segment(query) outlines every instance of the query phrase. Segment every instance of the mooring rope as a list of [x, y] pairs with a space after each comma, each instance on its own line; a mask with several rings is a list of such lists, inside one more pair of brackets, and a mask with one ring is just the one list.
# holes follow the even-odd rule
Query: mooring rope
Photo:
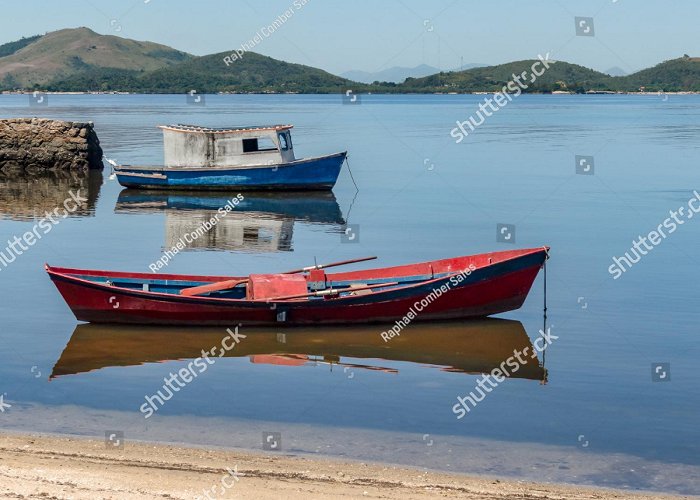
[[349, 161], [347, 155], [345, 158], [345, 162], [347, 165], [350, 176], [353, 183], [355, 187], [357, 192], [359, 192], [359, 188], [355, 180], [350, 167]]
[[547, 259], [544, 260], [543, 267], [544, 289], [544, 304], [543, 308], [544, 320], [544, 326], [546, 329], [547, 309], [547, 269], [546, 265]]
[[[542, 333], [545, 334], [547, 333], [547, 271], [546, 263], [549, 258], [549, 254], [545, 247], [546, 257], [542, 265], [543, 271], [543, 326]], [[541, 366], [544, 371], [543, 379], [540, 384], [547, 384], [548, 378], [547, 371], [545, 367], [546, 361], [546, 347], [542, 352], [542, 362]]]

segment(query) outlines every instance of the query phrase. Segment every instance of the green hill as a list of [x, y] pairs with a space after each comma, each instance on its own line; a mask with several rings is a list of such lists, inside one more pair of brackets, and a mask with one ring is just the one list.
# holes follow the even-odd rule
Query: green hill
[[626, 76], [611, 76], [579, 65], [561, 61], [551, 63], [550, 68], [533, 82], [529, 80], [535, 60], [516, 61], [494, 66], [472, 68], [464, 71], [442, 72], [421, 78], [408, 78], [401, 84], [387, 82], [371, 84], [357, 83], [313, 67], [285, 62], [251, 52], [227, 66], [224, 60], [229, 52], [197, 57], [153, 42], [141, 42], [108, 35], [100, 35], [86, 28], [61, 30], [0, 45], [0, 90], [99, 91], [124, 91], [138, 93], [184, 93], [194, 89], [200, 93], [233, 92], [250, 92], [339, 93], [351, 88], [354, 92], [401, 93], [496, 92], [513, 80], [513, 75], [527, 74], [525, 92], [639, 91], [641, 87], [648, 91], [700, 91], [700, 59], [684, 56]]
[[[422, 78], [415, 79], [411, 78], [407, 79], [404, 84], [399, 86], [403, 91], [424, 92], [492, 92], [500, 90], [513, 80], [513, 76], [527, 72], [525, 82], [529, 87], [523, 92], [549, 92], [559, 90], [579, 91], [594, 90], [604, 90], [608, 88], [611, 77], [602, 73], [582, 66], [561, 61], [553, 63], [541, 76], [537, 77], [534, 83], [529, 81], [532, 74], [531, 68], [538, 60], [523, 60], [494, 66], [475, 68], [459, 72], [444, 72]], [[542, 67], [537, 65], [536, 70], [541, 73]]]
[[665, 91], [669, 92], [688, 91], [700, 91], [700, 58], [693, 58], [685, 55], [684, 57], [663, 62], [651, 68], [645, 69], [627, 76], [612, 79], [611, 85], [615, 90], [638, 91], [642, 86], [647, 91]]
[[348, 80], [309, 66], [284, 62], [249, 51], [240, 59], [227, 66], [222, 59], [230, 53], [222, 53], [198, 57], [173, 67], [160, 69], [144, 75], [140, 80], [142, 87], [154, 92], [185, 92], [194, 89], [201, 93], [224, 92], [316, 92], [320, 93], [341, 92], [348, 84]]
[[277, 92], [324, 93], [341, 92], [348, 86], [349, 81], [318, 69], [298, 64], [288, 63], [250, 52], [242, 58], [227, 66], [222, 59], [230, 53], [224, 53], [192, 58], [182, 63], [148, 72], [125, 70], [110, 68], [84, 68], [68, 77], [52, 81], [47, 86], [48, 90], [78, 91], [85, 90], [141, 92], [145, 93], [186, 93], [193, 89], [200, 93], [235, 92]]
[[19, 40], [12, 42], [7, 43], [0, 45], [0, 57], [3, 57], [11, 55], [42, 37], [42, 35], [36, 35], [29, 37], [23, 37]]
[[94, 69], [101, 70], [107, 67], [114, 70], [151, 71], [184, 61], [193, 56], [163, 45], [150, 42], [141, 42], [109, 35], [100, 35], [87, 28], [77, 28], [52, 32], [42, 36], [32, 37], [0, 46], [0, 81], [3, 87], [17, 87], [27, 89], [44, 87], [51, 82]]

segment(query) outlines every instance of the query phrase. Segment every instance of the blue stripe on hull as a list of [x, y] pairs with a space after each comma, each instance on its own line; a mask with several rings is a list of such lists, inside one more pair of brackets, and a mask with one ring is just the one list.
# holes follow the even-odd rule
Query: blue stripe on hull
[[167, 177], [163, 179], [128, 175], [129, 167], [123, 167], [116, 174], [119, 182], [123, 187], [154, 189], [239, 189], [287, 189], [291, 190], [318, 189], [330, 190], [335, 185], [346, 155], [341, 154], [305, 161], [298, 161], [291, 164], [270, 165], [265, 167], [249, 168], [180, 170], [172, 169], [140, 169], [132, 171], [142, 174], [159, 174]]

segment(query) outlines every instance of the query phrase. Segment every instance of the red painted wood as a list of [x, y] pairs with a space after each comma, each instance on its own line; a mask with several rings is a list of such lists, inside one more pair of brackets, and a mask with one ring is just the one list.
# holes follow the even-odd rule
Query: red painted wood
[[261, 300], [290, 295], [308, 294], [307, 282], [304, 276], [296, 274], [254, 274], [250, 276], [247, 291], [247, 298], [251, 300]]
[[[244, 324], [253, 325], [340, 324], [395, 321], [402, 318], [433, 289], [450, 282], [449, 278], [437, 279], [427, 283], [393, 290], [380, 290], [363, 296], [272, 303], [205, 297], [185, 297], [177, 295], [138, 291], [95, 283], [76, 276], [121, 278], [199, 282], [212, 282], [247, 278], [239, 277], [164, 275], [51, 268], [47, 266], [47, 271], [78, 320], [92, 322], [179, 325], [226, 325]], [[415, 321], [458, 318], [480, 317], [512, 310], [521, 307], [546, 256], [547, 248], [541, 248], [489, 253], [409, 265], [328, 275], [328, 282], [337, 281], [383, 279], [387, 281], [399, 277], [462, 272], [471, 266], [477, 272], [483, 269], [484, 279], [456, 284], [417, 314]], [[406, 290], [414, 289], [415, 293], [406, 294]]]

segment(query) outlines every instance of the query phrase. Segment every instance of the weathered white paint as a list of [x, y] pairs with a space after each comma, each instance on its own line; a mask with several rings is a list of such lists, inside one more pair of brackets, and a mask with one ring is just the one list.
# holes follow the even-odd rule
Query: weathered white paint
[[[261, 165], [270, 165], [295, 161], [290, 131], [292, 125], [276, 125], [264, 128], [232, 129], [223, 130], [195, 127], [161, 126], [164, 136], [164, 166], [169, 167], [215, 167]], [[268, 138], [275, 145], [276, 149], [271, 151], [243, 152], [243, 139]], [[279, 134], [286, 134], [291, 147], [287, 150], [280, 150]]]

